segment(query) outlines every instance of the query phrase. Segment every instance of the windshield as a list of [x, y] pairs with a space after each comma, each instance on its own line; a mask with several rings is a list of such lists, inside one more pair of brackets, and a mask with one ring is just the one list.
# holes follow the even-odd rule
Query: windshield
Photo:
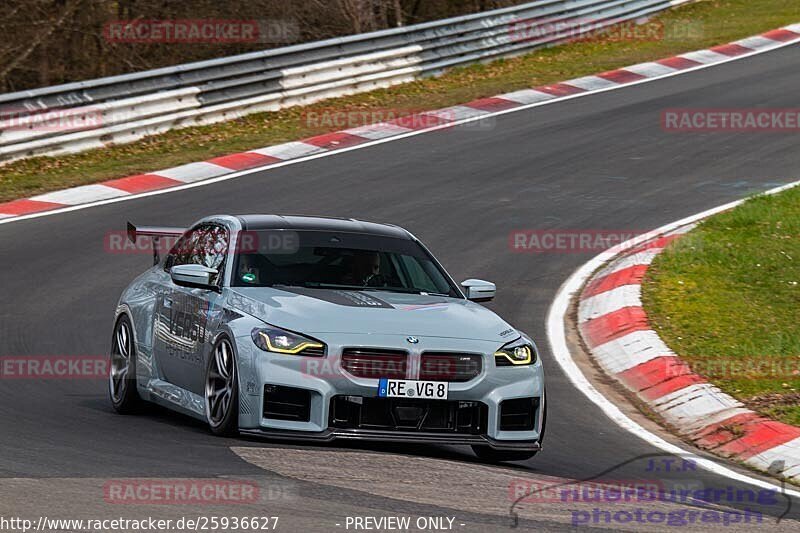
[[269, 287], [299, 287], [324, 289], [379, 290], [419, 294], [423, 293], [456, 297], [461, 297], [446, 275], [424, 248], [412, 240], [370, 235], [311, 231], [266, 230], [244, 232], [237, 253], [234, 286]]

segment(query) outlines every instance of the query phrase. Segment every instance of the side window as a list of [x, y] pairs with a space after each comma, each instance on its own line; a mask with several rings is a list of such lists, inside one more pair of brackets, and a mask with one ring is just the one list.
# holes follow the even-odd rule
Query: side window
[[196, 251], [191, 261], [219, 271], [216, 277], [212, 279], [212, 283], [217, 284], [222, 278], [224, 273], [225, 261], [228, 251], [229, 238], [228, 231], [225, 227], [216, 224], [203, 227], [201, 232], [198, 238]]
[[173, 266], [188, 264], [200, 264], [218, 271], [217, 276], [212, 279], [212, 283], [217, 284], [223, 277], [226, 256], [228, 252], [229, 234], [225, 227], [215, 224], [204, 224], [190, 231], [180, 238], [172, 249], [165, 263], [165, 270], [169, 271]]
[[191, 252], [195, 248], [200, 229], [196, 228], [187, 232], [182, 236], [178, 240], [172, 248], [166, 259], [164, 268], [166, 272], [170, 272], [171, 267], [190, 263]]

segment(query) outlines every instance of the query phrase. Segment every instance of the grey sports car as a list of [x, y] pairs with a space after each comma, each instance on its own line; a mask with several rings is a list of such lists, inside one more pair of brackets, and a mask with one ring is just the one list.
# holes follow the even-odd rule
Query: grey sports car
[[[215, 435], [247, 434], [271, 438], [326, 442], [338, 439], [471, 445], [478, 456], [489, 461], [525, 460], [541, 449], [546, 417], [544, 376], [536, 345], [531, 339], [476, 302], [492, 300], [495, 284], [472, 279], [457, 285], [421, 242], [401, 227], [346, 219], [296, 216], [252, 215], [205, 217], [189, 229], [127, 226], [130, 240], [152, 239], [156, 264], [125, 288], [116, 311], [109, 382], [111, 403], [120, 414], [138, 411], [144, 399], [207, 421]], [[163, 255], [157, 252], [169, 238], [174, 242]]]

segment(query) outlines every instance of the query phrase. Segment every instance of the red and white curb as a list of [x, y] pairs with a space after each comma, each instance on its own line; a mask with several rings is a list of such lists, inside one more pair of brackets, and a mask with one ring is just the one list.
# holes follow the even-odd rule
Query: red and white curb
[[176, 187], [256, 168], [266, 168], [288, 161], [396, 137], [405, 136], [415, 131], [436, 129], [447, 125], [528, 106], [553, 102], [568, 98], [616, 88], [732, 60], [747, 55], [766, 51], [800, 41], [800, 23], [732, 43], [656, 61], [545, 86], [522, 90], [477, 100], [462, 105], [426, 112], [384, 123], [373, 124], [326, 134], [299, 141], [252, 150], [167, 169], [49, 193], [0, 204], [0, 219], [6, 219]]
[[[700, 447], [726, 457], [737, 459], [757, 469], [783, 475], [788, 479], [800, 481], [800, 428], [774, 421], [752, 411], [691, 370], [660, 338], [651, 328], [641, 300], [641, 283], [652, 261], [669, 243], [695, 227], [693, 223], [656, 237], [624, 252], [591, 277], [579, 297], [578, 325], [582, 338], [603, 370], [632, 392], [681, 434]], [[780, 471], [771, 466], [776, 461], [784, 461]]]

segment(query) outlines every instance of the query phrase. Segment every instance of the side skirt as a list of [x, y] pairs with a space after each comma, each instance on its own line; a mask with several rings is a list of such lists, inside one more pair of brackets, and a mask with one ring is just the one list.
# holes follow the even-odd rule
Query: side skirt
[[205, 399], [199, 395], [162, 380], [156, 379], [150, 379], [145, 388], [148, 394], [147, 399], [152, 402], [193, 417], [206, 422], [205, 407]]

